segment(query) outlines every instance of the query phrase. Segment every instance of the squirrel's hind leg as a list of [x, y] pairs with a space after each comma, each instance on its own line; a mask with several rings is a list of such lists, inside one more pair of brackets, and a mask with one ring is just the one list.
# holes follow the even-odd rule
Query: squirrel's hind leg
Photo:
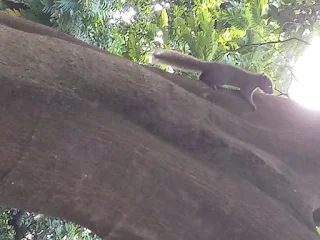
[[224, 83], [222, 79], [218, 79], [213, 76], [215, 76], [214, 73], [210, 72], [204, 72], [199, 76], [199, 80], [207, 84], [207, 85], [215, 90], [217, 89], [217, 86], [221, 86], [225, 84]]

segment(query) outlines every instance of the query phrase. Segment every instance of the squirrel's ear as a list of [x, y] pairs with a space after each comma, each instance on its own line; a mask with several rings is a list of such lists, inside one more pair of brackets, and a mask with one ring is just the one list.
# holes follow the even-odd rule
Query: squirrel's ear
[[270, 78], [267, 74], [263, 72], [261, 75], [261, 76], [260, 80], [264, 83], [266, 83]]
[[263, 84], [265, 81], [265, 77], [266, 77], [265, 73], [261, 73], [260, 79], [260, 83]]
[[265, 87], [263, 88], [267, 87], [268, 83], [267, 85], [267, 75], [264, 73], [262, 73], [259, 80], [260, 80], [260, 86]]

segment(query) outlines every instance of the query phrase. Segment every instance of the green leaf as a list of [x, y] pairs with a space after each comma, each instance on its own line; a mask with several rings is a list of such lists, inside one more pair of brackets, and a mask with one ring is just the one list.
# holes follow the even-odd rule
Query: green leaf
[[167, 26], [168, 26], [168, 16], [166, 10], [167, 9], [162, 9], [161, 13], [160, 24], [161, 28], [163, 28]]

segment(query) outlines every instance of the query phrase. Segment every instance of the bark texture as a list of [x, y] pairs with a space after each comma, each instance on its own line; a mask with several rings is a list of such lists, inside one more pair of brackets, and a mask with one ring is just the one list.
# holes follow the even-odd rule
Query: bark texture
[[166, 73], [156, 69], [139, 65], [103, 50], [95, 48], [49, 28], [0, 13], [0, 190], [0, 204], [59, 217], [76, 222], [93, 230], [104, 239], [171, 240], [213, 240], [252, 240], [317, 240], [312, 212], [320, 206], [319, 165], [320, 147], [320, 114], [303, 108], [287, 99], [259, 94], [254, 95], [258, 112], [253, 112], [236, 91], [210, 89], [200, 82]]

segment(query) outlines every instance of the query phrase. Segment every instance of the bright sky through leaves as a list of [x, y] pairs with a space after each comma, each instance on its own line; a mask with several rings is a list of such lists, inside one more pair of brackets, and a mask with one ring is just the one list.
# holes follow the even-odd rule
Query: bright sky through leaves
[[290, 98], [305, 106], [309, 108], [320, 110], [320, 73], [319, 75], [320, 67], [320, 38], [314, 38], [310, 45], [295, 65], [293, 70], [298, 81], [293, 80], [289, 92]]

